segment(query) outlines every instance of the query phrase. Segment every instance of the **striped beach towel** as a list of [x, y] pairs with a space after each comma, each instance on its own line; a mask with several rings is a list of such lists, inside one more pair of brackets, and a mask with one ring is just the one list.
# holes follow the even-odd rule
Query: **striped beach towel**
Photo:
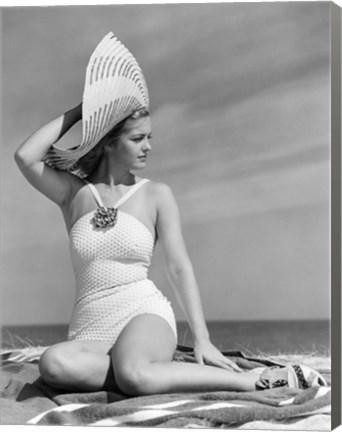
[[[170, 394], [128, 398], [122, 394], [107, 392], [79, 393], [67, 393], [59, 392], [45, 384], [39, 376], [37, 361], [45, 348], [10, 351], [2, 353], [3, 370], [1, 410], [1, 424], [57, 425], [71, 425], [155, 427], [190, 428], [234, 428], [271, 429], [275, 428], [309, 430], [330, 430], [330, 386], [303, 390], [283, 388], [254, 392], [232, 392], [228, 391]], [[270, 365], [275, 363], [267, 359], [248, 358], [238, 351], [223, 352], [244, 369], [252, 369], [263, 364]], [[175, 361], [194, 361], [191, 348], [180, 347], [175, 356]]]

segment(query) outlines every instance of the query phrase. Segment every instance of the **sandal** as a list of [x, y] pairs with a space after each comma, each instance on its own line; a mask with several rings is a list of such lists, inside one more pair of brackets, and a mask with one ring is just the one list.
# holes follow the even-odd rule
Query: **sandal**
[[327, 383], [323, 376], [308, 366], [302, 365], [291, 365], [287, 366], [274, 366], [267, 368], [261, 368], [255, 369], [256, 373], [259, 369], [261, 373], [255, 385], [257, 390], [270, 389], [280, 387], [286, 387], [298, 389], [306, 389], [310, 387], [314, 387], [327, 386]]

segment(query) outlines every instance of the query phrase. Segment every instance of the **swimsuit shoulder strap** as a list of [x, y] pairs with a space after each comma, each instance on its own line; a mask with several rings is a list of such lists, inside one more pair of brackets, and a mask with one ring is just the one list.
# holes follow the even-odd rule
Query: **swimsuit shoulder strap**
[[90, 189], [94, 198], [97, 203], [99, 207], [104, 207], [103, 202], [100, 196], [100, 195], [94, 185], [89, 182], [86, 180], [84, 180], [87, 185]]
[[[116, 208], [117, 208], [127, 200], [141, 187], [150, 180], [148, 179], [143, 179], [137, 183], [133, 186], [116, 202], [115, 207]], [[87, 185], [90, 189], [99, 207], [104, 207], [104, 205], [100, 195], [94, 185], [86, 180], [84, 180]]]
[[115, 207], [116, 208], [117, 208], [130, 198], [132, 195], [146, 183], [149, 182], [149, 179], [142, 179], [137, 183], [127, 192], [116, 202]]

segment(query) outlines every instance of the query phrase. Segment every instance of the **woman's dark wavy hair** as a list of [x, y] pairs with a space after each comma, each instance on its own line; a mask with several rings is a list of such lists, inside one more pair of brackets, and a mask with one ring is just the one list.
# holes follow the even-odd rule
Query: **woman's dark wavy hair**
[[109, 142], [114, 146], [121, 135], [125, 127], [127, 122], [131, 120], [135, 120], [146, 117], [150, 115], [149, 111], [145, 108], [137, 110], [116, 125], [100, 140], [98, 144], [85, 155], [79, 159], [73, 167], [72, 171], [78, 171], [82, 177], [87, 177], [95, 170], [99, 163], [105, 152], [105, 147]]

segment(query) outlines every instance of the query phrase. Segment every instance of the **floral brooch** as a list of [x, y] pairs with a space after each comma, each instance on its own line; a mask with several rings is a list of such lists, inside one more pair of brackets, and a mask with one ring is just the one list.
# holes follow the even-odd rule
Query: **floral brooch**
[[96, 228], [101, 228], [110, 227], [115, 225], [117, 220], [117, 208], [111, 207], [106, 207], [102, 206], [97, 209], [95, 214], [92, 220], [93, 223]]

